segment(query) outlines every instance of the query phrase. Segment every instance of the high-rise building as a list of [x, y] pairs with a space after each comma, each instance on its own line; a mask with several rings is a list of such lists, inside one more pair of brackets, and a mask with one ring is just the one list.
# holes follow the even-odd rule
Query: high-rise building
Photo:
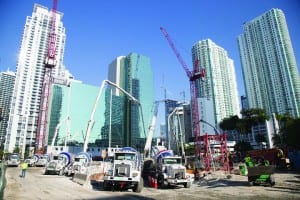
[[[119, 113], [114, 113], [120, 116], [116, 118], [108, 116], [110, 112], [106, 112], [106, 129], [104, 137], [109, 140], [108, 132], [109, 124], [114, 127], [123, 127], [117, 131], [118, 135], [114, 135], [114, 131], [111, 132], [111, 138], [121, 138], [122, 143], [118, 146], [131, 146], [142, 150], [144, 147], [142, 141], [144, 142], [148, 131], [147, 127], [150, 125], [153, 114], [152, 110], [154, 102], [154, 91], [153, 74], [150, 63], [150, 59], [148, 57], [135, 53], [130, 53], [129, 55], [116, 58], [109, 66], [108, 79], [126, 91], [140, 102], [140, 106], [130, 100], [130, 98], [121, 91], [114, 88], [112, 89], [115, 101], [112, 105], [113, 106], [112, 110], [116, 109]], [[106, 97], [107, 101], [106, 105], [109, 105], [110, 97]], [[116, 121], [107, 121], [110, 119], [114, 119]], [[109, 106], [105, 107], [109, 110]]]
[[[218, 125], [224, 118], [229, 117], [235, 115], [240, 115], [240, 109], [239, 100], [236, 77], [235, 72], [233, 60], [228, 57], [226, 50], [216, 44], [210, 39], [206, 39], [195, 43], [192, 48], [192, 53], [193, 63], [198, 62], [201, 68], [204, 68], [206, 72], [205, 77], [200, 80], [196, 82], [196, 87], [198, 98], [200, 98], [200, 105], [198, 106], [199, 110], [200, 118], [201, 119], [207, 122], [207, 124], [200, 123], [201, 126], [208, 126], [205, 130], [210, 130], [209, 124], [215, 127], [218, 127]], [[201, 134], [205, 134], [202, 130], [200, 128]], [[201, 106], [202, 104], [208, 106]]]
[[9, 115], [10, 110], [11, 98], [12, 94], [15, 80], [15, 73], [11, 71], [6, 71], [8, 72], [1, 72], [0, 75], [0, 141], [1, 147], [5, 142], [6, 131]]
[[[87, 128], [93, 108], [96, 102], [96, 98], [100, 89], [95, 86], [85, 84], [79, 81], [73, 80], [68, 85], [58, 84], [53, 84], [51, 95], [51, 103], [49, 107], [49, 121], [47, 142], [47, 146], [53, 149], [47, 151], [58, 152], [57, 146], [75, 146], [80, 147], [81, 151], [83, 150], [83, 146], [86, 135]], [[104, 124], [105, 100], [105, 94], [103, 93], [99, 99], [94, 113], [93, 126], [89, 135], [88, 148], [95, 147], [98, 140], [101, 139], [101, 130]], [[54, 146], [50, 146], [52, 142], [54, 142]]]
[[[16, 147], [20, 149], [22, 154], [24, 155], [26, 146], [28, 150], [33, 151], [34, 147], [41, 97], [42, 88], [45, 71], [45, 61], [47, 53], [51, 28], [51, 20], [52, 12], [45, 7], [35, 3], [32, 15], [26, 18], [16, 71], [16, 79], [12, 99], [11, 110], [7, 130], [7, 135], [4, 150], [7, 152], [12, 152]], [[56, 40], [56, 65], [52, 72], [54, 77], [66, 76], [66, 71], [63, 62], [64, 50], [66, 37], [65, 30], [62, 21], [63, 14], [59, 12], [56, 12], [55, 32]]]
[[271, 9], [271, 10], [243, 24], [243, 28], [244, 32], [238, 36], [238, 44], [240, 55], [246, 94], [248, 102], [249, 108], [260, 108], [265, 109], [268, 114], [276, 113], [280, 114], [289, 113], [295, 117], [300, 117], [300, 80], [295, 57], [284, 13], [279, 9]]

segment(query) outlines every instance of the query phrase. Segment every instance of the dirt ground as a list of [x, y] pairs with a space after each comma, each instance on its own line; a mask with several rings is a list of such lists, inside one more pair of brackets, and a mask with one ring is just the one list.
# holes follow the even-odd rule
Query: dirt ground
[[29, 168], [26, 178], [19, 177], [20, 173], [20, 168], [7, 168], [6, 176], [7, 180], [4, 196], [4, 200], [15, 200], [56, 199], [60, 200], [67, 199], [73, 200], [77, 199], [96, 200], [107, 199], [111, 200], [118, 199], [124, 199], [135, 200], [139, 199], [148, 200], [183, 200], [187, 199], [191, 200], [208, 199], [241, 199], [245, 200], [270, 199], [300, 199], [300, 173], [292, 172], [287, 172], [275, 173], [275, 179], [276, 183], [274, 187], [264, 186], [248, 186], [247, 177], [234, 174], [225, 174], [221, 172], [214, 172], [203, 177], [198, 181], [193, 181], [191, 188], [184, 188], [180, 186], [166, 189], [159, 189], [151, 188], [146, 185], [141, 193], [135, 193], [131, 191], [116, 191], [112, 192], [103, 190], [101, 182], [97, 182], [92, 184], [80, 185], [74, 182], [68, 177], [53, 175], [43, 175], [43, 168]]

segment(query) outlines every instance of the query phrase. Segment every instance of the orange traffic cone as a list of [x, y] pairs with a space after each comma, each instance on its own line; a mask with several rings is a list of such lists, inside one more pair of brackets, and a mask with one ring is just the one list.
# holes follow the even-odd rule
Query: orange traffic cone
[[156, 188], [158, 188], [157, 179], [155, 177], [154, 182], [154, 188], [158, 189]]

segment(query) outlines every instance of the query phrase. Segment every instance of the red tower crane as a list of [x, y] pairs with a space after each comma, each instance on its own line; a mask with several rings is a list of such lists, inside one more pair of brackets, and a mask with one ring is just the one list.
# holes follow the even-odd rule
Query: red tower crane
[[192, 125], [193, 135], [195, 138], [195, 155], [200, 158], [201, 148], [201, 143], [199, 120], [200, 118], [198, 110], [198, 103], [196, 94], [195, 81], [205, 77], [205, 70], [203, 67], [200, 71], [199, 62], [197, 59], [194, 64], [193, 71], [190, 71], [187, 65], [176, 48], [174, 44], [166, 30], [162, 27], [160, 27], [160, 29], [165, 37], [176, 56], [180, 63], [184, 69], [189, 79], [190, 83], [191, 102], [192, 106], [191, 108], [192, 110]]
[[52, 69], [56, 66], [56, 36], [55, 32], [56, 20], [57, 4], [57, 0], [53, 0], [52, 8], [51, 13], [50, 30], [48, 48], [46, 57], [45, 62], [45, 70], [42, 88], [41, 93], [40, 107], [39, 110], [38, 119], [35, 148], [35, 152], [38, 153], [42, 153], [46, 150], [44, 149], [45, 145], [47, 136], [46, 134], [47, 122], [48, 110], [50, 95], [51, 86], [53, 81], [52, 73]]

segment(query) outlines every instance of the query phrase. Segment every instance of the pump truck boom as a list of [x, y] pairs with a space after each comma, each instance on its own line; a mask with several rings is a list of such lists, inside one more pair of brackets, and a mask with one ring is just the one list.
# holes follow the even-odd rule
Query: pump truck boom
[[[120, 87], [114, 83], [110, 81], [106, 80], [105, 79], [102, 83], [97, 96], [91, 113], [90, 118], [88, 122], [88, 124], [85, 136], [83, 148], [83, 152], [86, 152], [88, 144], [88, 142], [90, 135], [94, 122], [94, 117], [98, 103], [99, 100], [105, 85], [106, 84], [108, 84], [120, 90], [125, 94], [135, 103], [140, 107], [142, 113], [142, 108], [140, 102], [134, 97], [129, 93], [122, 88]], [[141, 114], [142, 120], [143, 123], [143, 114]]]
[[149, 126], [149, 130], [145, 145], [144, 150], [144, 157], [146, 158], [150, 158], [151, 145], [153, 137], [153, 136], [155, 129], [156, 120], [157, 120], [158, 109], [160, 101], [155, 101], [154, 104], [154, 112], [150, 127]]

